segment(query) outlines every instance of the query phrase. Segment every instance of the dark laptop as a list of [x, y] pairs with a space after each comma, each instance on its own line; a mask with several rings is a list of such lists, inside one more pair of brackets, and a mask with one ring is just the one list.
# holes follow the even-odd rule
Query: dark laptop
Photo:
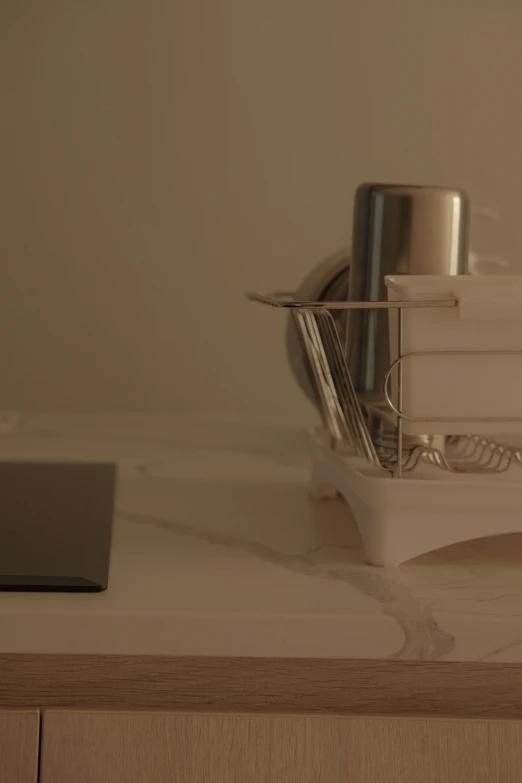
[[98, 591], [106, 589], [108, 582], [112, 524], [114, 512], [116, 469], [115, 464], [31, 462], [0, 462], [0, 590], [19, 591]]

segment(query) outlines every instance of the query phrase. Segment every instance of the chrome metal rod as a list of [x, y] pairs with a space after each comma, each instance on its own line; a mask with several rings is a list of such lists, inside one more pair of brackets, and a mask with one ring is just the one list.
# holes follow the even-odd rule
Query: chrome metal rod
[[[399, 416], [397, 420], [397, 467], [395, 475], [397, 479], [402, 477], [403, 449], [403, 419]], [[403, 397], [403, 364], [401, 361], [398, 366], [397, 396], [398, 408], [402, 411]], [[402, 358], [403, 352], [403, 310], [398, 310], [398, 356]]]
[[265, 294], [249, 292], [245, 294], [249, 300], [279, 308], [300, 308], [312, 311], [321, 310], [394, 309], [437, 308], [455, 308], [458, 303], [456, 299], [408, 301], [408, 300], [361, 302], [342, 301], [338, 302], [314, 302], [300, 301], [285, 297], [292, 295], [275, 293]]

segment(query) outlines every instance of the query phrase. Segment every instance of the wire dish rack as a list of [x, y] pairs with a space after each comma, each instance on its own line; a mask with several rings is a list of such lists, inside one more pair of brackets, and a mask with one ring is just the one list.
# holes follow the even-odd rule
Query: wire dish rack
[[[381, 566], [395, 566], [420, 554], [467, 539], [522, 531], [522, 469], [522, 449], [512, 442], [515, 435], [522, 442], [522, 396], [515, 391], [522, 386], [522, 324], [509, 323], [509, 314], [493, 326], [488, 321], [487, 308], [480, 311], [481, 323], [466, 321], [464, 301], [457, 296], [372, 302], [341, 302], [299, 301], [290, 293], [247, 293], [249, 300], [290, 312], [296, 324], [313, 373], [323, 427], [310, 432], [313, 497], [322, 498], [341, 495], [347, 502], [360, 531], [368, 562]], [[371, 412], [359, 399], [351, 377], [343, 339], [336, 324], [343, 322], [334, 311], [359, 309], [387, 309], [390, 313], [390, 363], [383, 390], [386, 410], [377, 412], [393, 423], [387, 438], [375, 444], [371, 436]], [[468, 385], [464, 409], [455, 410], [451, 404], [435, 416], [440, 395], [430, 390], [430, 362], [440, 361], [453, 378], [448, 386], [460, 392], [463, 383]], [[435, 326], [428, 331], [432, 341], [446, 330], [446, 344], [458, 346], [452, 350], [412, 349], [412, 344], [422, 345], [422, 321], [430, 322], [432, 313]], [[522, 321], [522, 293], [512, 319]], [[419, 415], [419, 396], [430, 409], [429, 415]], [[506, 381], [497, 381], [499, 361]], [[505, 398], [496, 394], [498, 385], [507, 390]], [[468, 357], [468, 367], [462, 368], [462, 357]], [[417, 415], [404, 412], [415, 408]]]
[[[404, 364], [407, 357], [436, 354], [488, 356], [493, 352], [484, 350], [436, 352], [422, 351], [404, 353], [404, 310], [416, 308], [456, 308], [458, 299], [410, 301], [349, 302], [305, 302], [294, 299], [291, 293], [275, 292], [270, 294], [248, 293], [247, 298], [258, 303], [290, 310], [295, 320], [315, 378], [320, 402], [319, 408], [324, 426], [330, 436], [332, 449], [344, 453], [352, 453], [366, 459], [369, 464], [396, 478], [414, 470], [421, 462], [455, 473], [495, 473], [507, 471], [513, 463], [522, 465], [522, 448], [481, 435], [456, 435], [443, 437], [443, 449], [429, 443], [418, 444], [408, 447], [408, 438], [403, 431], [403, 422], [448, 421], [447, 417], [417, 417], [408, 415], [403, 411]], [[370, 434], [369, 420], [372, 415], [359, 400], [349, 370], [345, 349], [332, 313], [339, 310], [348, 311], [356, 309], [384, 309], [397, 311], [397, 337], [398, 354], [388, 370], [383, 391], [389, 410], [382, 413], [396, 419], [396, 434], [386, 442], [375, 446]], [[463, 423], [509, 423], [522, 420], [517, 417], [483, 417], [471, 418], [462, 416], [452, 419]], [[391, 379], [396, 372], [396, 403], [392, 400]], [[520, 356], [520, 351], [503, 352]]]

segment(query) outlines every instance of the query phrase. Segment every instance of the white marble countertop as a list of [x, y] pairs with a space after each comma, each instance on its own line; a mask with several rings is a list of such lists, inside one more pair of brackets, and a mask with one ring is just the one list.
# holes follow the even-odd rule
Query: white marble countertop
[[202, 421], [155, 416], [31, 416], [22, 417], [12, 432], [7, 425], [0, 437], [0, 459], [55, 459], [116, 460], [119, 465], [119, 485], [108, 591], [96, 594], [0, 593], [0, 653], [70, 653], [301, 657], [522, 662], [522, 534], [467, 542], [423, 557], [393, 570], [366, 566], [358, 534], [347, 507], [338, 501], [311, 502], [308, 497], [308, 472], [305, 434], [296, 429], [269, 423]]

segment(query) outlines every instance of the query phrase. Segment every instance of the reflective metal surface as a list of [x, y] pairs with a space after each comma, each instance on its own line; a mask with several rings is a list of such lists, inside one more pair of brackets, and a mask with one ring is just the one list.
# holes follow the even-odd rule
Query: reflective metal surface
[[[302, 283], [295, 295], [300, 302], [374, 302], [386, 299], [385, 277], [389, 274], [415, 274], [458, 275], [468, 272], [470, 203], [464, 191], [454, 188], [369, 183], [359, 186], [355, 194], [352, 243], [352, 252], [342, 251], [319, 264]], [[360, 308], [352, 311], [331, 308], [330, 312], [338, 335], [349, 361], [350, 374], [373, 441], [378, 448], [385, 447], [390, 438], [395, 439], [396, 422], [384, 397], [385, 376], [390, 364], [388, 322], [388, 314], [381, 309]], [[298, 324], [296, 314], [290, 311], [286, 337], [287, 353], [291, 367], [300, 387], [321, 412], [324, 403], [303, 337], [303, 323]], [[406, 448], [417, 444], [435, 446], [444, 451], [444, 436], [407, 436]], [[326, 340], [326, 350], [330, 350], [331, 342]]]
[[[417, 274], [454, 275], [466, 273], [469, 247], [469, 204], [467, 196], [462, 190], [451, 188], [378, 184], [371, 183], [360, 185], [355, 194], [351, 261], [348, 297], [350, 301], [368, 302], [386, 300], [385, 276], [393, 274]], [[350, 313], [347, 343], [350, 371], [356, 390], [365, 404], [382, 406], [385, 375], [390, 365], [389, 354], [388, 319], [387, 312], [357, 310]]]
[[[304, 280], [295, 295], [300, 300], [332, 302], [348, 300], [348, 284], [350, 259], [348, 250], [341, 250], [319, 263]], [[320, 409], [321, 401], [320, 394], [310, 360], [304, 344], [303, 337], [294, 313], [290, 312], [287, 323], [286, 334], [286, 350], [290, 366], [299, 386], [312, 403]], [[347, 315], [346, 311], [337, 310], [332, 314], [340, 334], [347, 321]]]

